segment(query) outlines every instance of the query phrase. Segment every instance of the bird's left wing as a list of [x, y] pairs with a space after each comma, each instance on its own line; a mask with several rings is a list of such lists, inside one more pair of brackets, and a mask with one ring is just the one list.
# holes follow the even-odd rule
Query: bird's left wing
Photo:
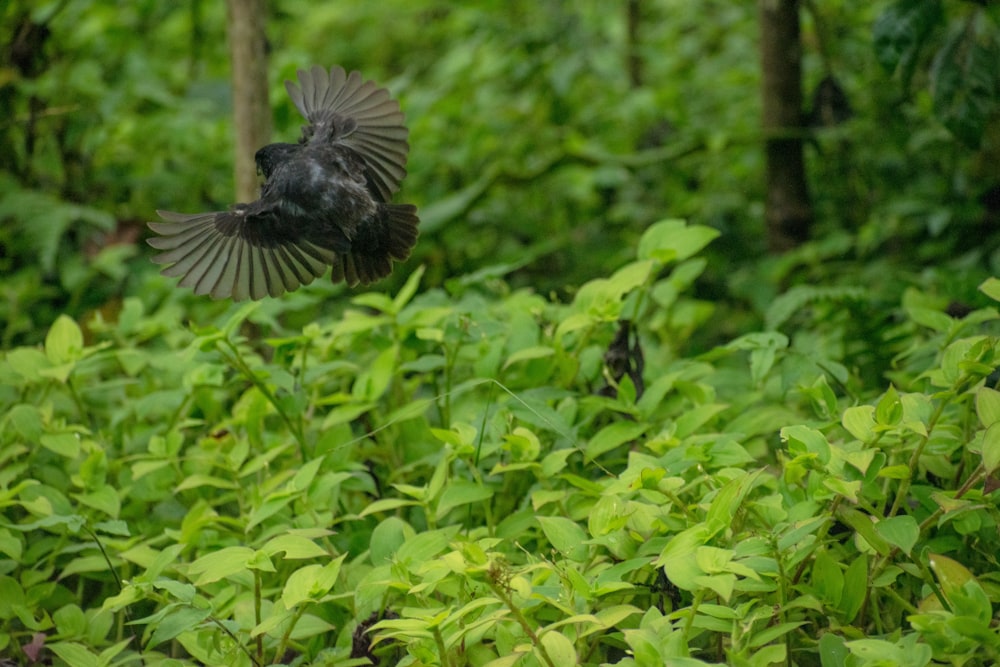
[[369, 181], [380, 201], [388, 202], [406, 174], [405, 166], [409, 149], [408, 130], [404, 124], [404, 116], [397, 101], [391, 98], [387, 89], [381, 88], [373, 81], [364, 81], [361, 74], [354, 70], [348, 75], [342, 67], [333, 67], [328, 71], [318, 65], [310, 69], [298, 71], [299, 85], [286, 80], [286, 88], [297, 109], [311, 124], [304, 128], [303, 141], [342, 142], [354, 150], [364, 160]]
[[152, 258], [155, 263], [170, 265], [161, 271], [164, 275], [181, 278], [179, 285], [192, 288], [196, 294], [239, 301], [249, 299], [257, 300], [269, 295], [273, 297], [312, 282], [337, 260], [335, 249], [323, 247], [311, 240], [288, 233], [289, 225], [280, 225], [268, 219], [268, 214], [248, 205], [239, 205], [229, 211], [192, 214], [157, 211], [166, 222], [149, 222], [149, 227], [160, 236], [147, 240], [152, 247], [164, 251]]

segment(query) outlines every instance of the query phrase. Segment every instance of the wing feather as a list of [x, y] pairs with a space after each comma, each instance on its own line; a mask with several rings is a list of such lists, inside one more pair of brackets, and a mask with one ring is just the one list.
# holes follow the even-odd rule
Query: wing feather
[[303, 141], [341, 142], [355, 150], [364, 162], [375, 194], [382, 202], [388, 202], [397, 190], [406, 174], [405, 166], [409, 149], [407, 128], [404, 123], [405, 118], [396, 100], [392, 99], [387, 89], [378, 87], [373, 81], [365, 81], [359, 72], [353, 71], [348, 75], [342, 67], [333, 67], [328, 71], [315, 65], [310, 70], [298, 70], [299, 85], [286, 80], [286, 88], [295, 106], [311, 125], [304, 128]]

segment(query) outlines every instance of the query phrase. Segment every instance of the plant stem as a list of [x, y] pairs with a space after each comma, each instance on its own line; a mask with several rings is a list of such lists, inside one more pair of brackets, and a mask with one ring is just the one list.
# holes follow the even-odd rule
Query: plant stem
[[490, 587], [510, 610], [512, 615], [539, 651], [545, 663], [550, 667], [557, 667], [540, 641], [538, 636], [529, 624], [519, 609], [514, 603], [509, 591], [506, 587], [495, 581], [491, 577], [487, 576], [486, 581]]
[[[304, 436], [302, 430], [302, 426], [300, 422], [293, 421], [280, 404], [271, 390], [253, 371], [245, 362], [234, 343], [228, 339], [222, 339], [217, 346], [220, 353], [230, 364], [234, 366], [261, 392], [283, 420], [295, 438], [299, 447], [300, 455], [303, 461], [307, 460]], [[224, 350], [221, 345], [225, 345], [228, 351]]]

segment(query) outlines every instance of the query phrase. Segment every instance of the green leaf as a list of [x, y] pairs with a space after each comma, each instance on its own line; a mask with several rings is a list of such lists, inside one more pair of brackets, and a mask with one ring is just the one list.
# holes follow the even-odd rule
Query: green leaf
[[585, 447], [585, 459], [590, 461], [607, 452], [623, 444], [639, 437], [649, 428], [649, 424], [626, 421], [616, 421], [603, 428], [594, 435]]
[[996, 301], [1000, 301], [1000, 279], [991, 276], [978, 286], [979, 290], [992, 299]]
[[354, 397], [360, 401], [375, 401], [384, 394], [391, 382], [394, 374], [398, 352], [397, 346], [390, 346], [380, 352], [362, 373], [358, 377], [354, 384], [352, 391]]
[[931, 72], [933, 83], [933, 106], [936, 116], [953, 134], [970, 147], [978, 147], [987, 123], [1000, 106], [1000, 79], [997, 75], [997, 64], [1000, 60], [1000, 40], [996, 35], [996, 27], [992, 20], [981, 13], [975, 16], [970, 26], [954, 32], [936, 56]]
[[526, 361], [553, 356], [556, 352], [552, 347], [546, 346], [533, 346], [518, 350], [509, 356], [503, 367], [505, 370], [512, 365], [522, 361]]
[[845, 640], [832, 632], [826, 632], [819, 639], [818, 645], [821, 667], [842, 667], [848, 663], [846, 661], [850, 653], [845, 644]]
[[435, 512], [436, 520], [440, 521], [453, 509], [459, 506], [485, 502], [493, 497], [494, 490], [471, 481], [461, 480], [455, 480], [445, 486], [438, 501]]
[[991, 474], [1000, 467], [1000, 421], [990, 426], [983, 435], [982, 448], [983, 465], [987, 474]]
[[40, 411], [36, 406], [28, 404], [18, 404], [9, 409], [7, 416], [7, 420], [12, 424], [19, 435], [28, 442], [35, 442], [39, 440], [42, 435], [43, 427], [42, 415]]
[[70, 642], [59, 641], [45, 644], [45, 648], [50, 650], [63, 661], [68, 665], [75, 667], [101, 667], [101, 662], [97, 656], [81, 644]]
[[984, 386], [976, 390], [976, 410], [980, 423], [984, 427], [989, 427], [1000, 422], [1000, 391]]
[[867, 544], [881, 555], [885, 556], [889, 554], [891, 547], [884, 537], [878, 532], [877, 532], [870, 516], [850, 508], [840, 507], [837, 511], [837, 517], [856, 531], [860, 537], [864, 539]]
[[81, 444], [80, 434], [71, 432], [62, 432], [60, 433], [47, 433], [42, 435], [39, 440], [40, 444], [44, 447], [66, 458], [73, 459], [77, 458], [80, 452]]
[[877, 60], [888, 72], [893, 73], [901, 66], [904, 85], [908, 85], [919, 52], [931, 30], [942, 21], [943, 17], [940, 0], [897, 0], [880, 15], [873, 26], [875, 54]]
[[890, 544], [898, 548], [908, 556], [919, 537], [919, 527], [916, 520], [912, 516], [902, 515], [880, 520], [875, 525], [875, 530]]
[[875, 416], [876, 423], [881, 426], [894, 426], [899, 423], [903, 415], [903, 408], [898, 393], [893, 386], [890, 386], [876, 405]]
[[696, 590], [700, 587], [697, 580], [703, 574], [695, 561], [696, 550], [707, 542], [717, 531], [703, 522], [690, 527], [671, 537], [669, 541], [653, 564], [657, 567], [662, 567], [669, 580], [680, 588], [691, 591]]
[[396, 560], [412, 568], [422, 567], [425, 562], [439, 555], [448, 545], [452, 537], [460, 526], [456, 525], [444, 529], [422, 532], [405, 541], [396, 552]]
[[194, 583], [198, 586], [202, 586], [229, 576], [246, 572], [250, 561], [255, 557], [255, 551], [247, 547], [233, 546], [224, 548], [205, 555], [192, 562], [188, 569], [190, 575], [196, 575]]
[[863, 442], [867, 442], [873, 438], [875, 434], [874, 428], [875, 424], [875, 407], [870, 405], [860, 405], [851, 407], [844, 410], [841, 421], [842, 426], [854, 437]]
[[820, 463], [825, 465], [830, 462], [831, 453], [830, 446], [825, 436], [819, 431], [803, 425], [795, 425], [782, 428], [780, 434], [782, 441], [788, 443], [789, 451], [794, 454], [808, 453], [814, 455]]
[[271, 557], [283, 552], [283, 558], [289, 560], [327, 557], [328, 553], [312, 540], [300, 535], [292, 534], [281, 534], [267, 541], [261, 549]]
[[857, 556], [848, 567], [844, 577], [844, 587], [839, 608], [848, 624], [852, 622], [857, 615], [865, 601], [868, 591], [868, 556], [862, 553]]
[[582, 562], [586, 557], [588, 549], [584, 543], [588, 538], [586, 533], [580, 525], [568, 518], [551, 516], [538, 516], [537, 518], [546, 537], [553, 547], [565, 556], [578, 562]]
[[[539, 641], [549, 659], [556, 665], [578, 665], [578, 657], [572, 642], [561, 632], [557, 631], [550, 631], [539, 634]], [[543, 665], [547, 662], [543, 660]]]
[[637, 254], [638, 259], [653, 259], [664, 263], [684, 260], [698, 253], [719, 235], [718, 231], [712, 228], [698, 225], [687, 226], [684, 220], [676, 219], [666, 219], [653, 224], [643, 234], [639, 242]]
[[156, 623], [146, 648], [150, 649], [173, 639], [182, 633], [197, 627], [211, 614], [211, 608], [201, 609], [185, 606], [172, 609], [170, 613]]
[[58, 365], [76, 362], [82, 357], [83, 347], [83, 335], [81, 329], [74, 320], [65, 315], [60, 315], [49, 329], [45, 342], [45, 354], [51, 363]]
[[817, 554], [813, 564], [812, 573], [812, 584], [822, 600], [831, 606], [835, 607], [839, 606], [842, 600], [845, 583], [845, 577], [840, 568], [839, 561], [831, 557], [825, 549]]

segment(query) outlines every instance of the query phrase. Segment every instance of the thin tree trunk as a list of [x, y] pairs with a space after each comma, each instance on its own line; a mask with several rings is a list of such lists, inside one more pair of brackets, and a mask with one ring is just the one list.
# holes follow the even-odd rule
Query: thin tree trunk
[[761, 43], [763, 113], [762, 124], [765, 140], [766, 168], [766, 199], [765, 214], [769, 246], [772, 252], [780, 252], [793, 248], [808, 239], [813, 216], [805, 169], [803, 150], [803, 121], [801, 81], [801, 50], [798, 0], [758, 0]]
[[266, 8], [263, 0], [227, 0], [228, 14], [228, 35], [231, 58], [235, 135], [235, 173], [236, 201], [245, 202], [256, 199], [259, 193], [254, 155], [256, 151], [270, 141], [272, 126], [271, 110], [269, 106], [265, 28]]

